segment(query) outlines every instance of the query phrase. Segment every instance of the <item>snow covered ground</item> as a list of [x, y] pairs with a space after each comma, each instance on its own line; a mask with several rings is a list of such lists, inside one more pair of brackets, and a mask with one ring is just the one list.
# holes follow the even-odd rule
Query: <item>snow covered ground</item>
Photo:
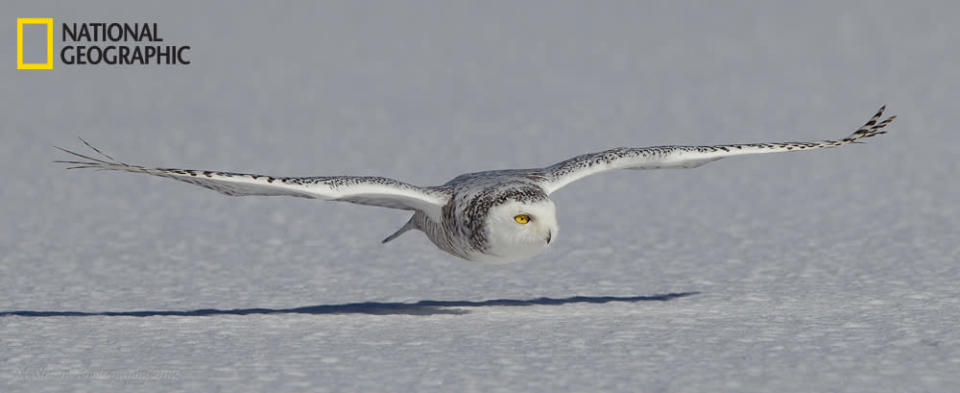
[[[0, 87], [0, 380], [0, 391], [606, 391], [949, 392], [960, 386], [960, 159], [956, 111], [960, 102], [960, 33], [955, 2], [804, 2], [713, 5], [679, 2], [596, 4], [545, 2], [459, 4], [433, 2], [325, 3], [310, 5], [89, 2], [17, 2], [4, 5]], [[846, 136], [883, 104], [899, 117], [887, 135], [843, 149], [727, 159], [693, 170], [623, 172], [588, 178], [556, 193], [562, 233], [547, 252], [527, 262], [497, 266], [471, 264], [437, 251], [419, 232], [382, 246], [379, 242], [407, 219], [406, 212], [286, 198], [232, 198], [171, 181], [134, 175], [63, 170], [52, 144], [77, 149], [80, 135], [121, 160], [156, 166], [216, 169], [283, 175], [383, 175], [429, 186], [469, 171], [546, 165], [580, 153], [618, 146], [811, 140]], [[190, 66], [56, 66], [52, 71], [16, 71], [13, 17], [53, 17], [57, 22], [156, 22], [166, 43], [192, 44]]]

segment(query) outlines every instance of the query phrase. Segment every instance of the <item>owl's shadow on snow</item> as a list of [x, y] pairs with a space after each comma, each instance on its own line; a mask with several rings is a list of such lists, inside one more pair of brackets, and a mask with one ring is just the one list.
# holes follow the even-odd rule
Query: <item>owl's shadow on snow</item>
[[186, 311], [167, 311], [163, 310], [145, 311], [116, 311], [94, 312], [68, 311], [0, 311], [0, 316], [51, 317], [131, 316], [136, 317], [167, 316], [202, 316], [268, 314], [313, 314], [317, 315], [332, 314], [408, 315], [459, 315], [471, 313], [470, 309], [482, 307], [555, 306], [577, 303], [642, 302], [662, 302], [698, 294], [700, 292], [683, 292], [644, 296], [617, 297], [611, 296], [578, 296], [563, 298], [507, 299], [496, 299], [481, 301], [448, 301], [426, 300], [412, 303], [390, 302], [367, 302], [325, 305], [319, 305], [282, 309], [259, 308], [237, 309], [201, 309]]

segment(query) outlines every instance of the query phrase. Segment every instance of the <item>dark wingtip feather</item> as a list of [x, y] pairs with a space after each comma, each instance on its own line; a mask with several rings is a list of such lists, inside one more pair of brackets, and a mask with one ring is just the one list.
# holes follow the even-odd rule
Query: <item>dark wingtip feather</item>
[[93, 146], [81, 137], [78, 136], [78, 139], [85, 145], [99, 154], [103, 156], [112, 161], [117, 161], [112, 157], [103, 152], [99, 149]]

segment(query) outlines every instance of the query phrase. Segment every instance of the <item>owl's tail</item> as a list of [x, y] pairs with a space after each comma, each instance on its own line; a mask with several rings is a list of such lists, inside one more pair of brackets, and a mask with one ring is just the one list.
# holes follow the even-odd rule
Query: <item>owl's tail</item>
[[383, 240], [382, 243], [386, 243], [398, 237], [404, 233], [412, 229], [418, 229], [414, 221], [414, 217], [411, 217], [401, 228]]

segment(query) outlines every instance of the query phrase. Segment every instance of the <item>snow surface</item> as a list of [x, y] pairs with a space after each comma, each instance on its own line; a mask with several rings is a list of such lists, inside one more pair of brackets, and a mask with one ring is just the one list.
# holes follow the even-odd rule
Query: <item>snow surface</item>
[[[955, 2], [760, 2], [716, 5], [680, 2], [572, 3], [327, 2], [312, 4], [32, 2], [4, 3], [3, 37], [14, 37], [13, 17], [53, 17], [57, 21], [155, 21], [165, 42], [191, 44], [191, 66], [149, 67], [57, 66], [51, 71], [15, 71], [13, 38], [0, 40], [0, 108], [0, 391], [342, 391], [949, 392], [960, 387], [960, 170], [956, 111], [960, 102], [959, 8]], [[407, 219], [405, 212], [286, 198], [232, 198], [154, 177], [63, 170], [53, 145], [77, 148], [79, 135], [122, 160], [148, 165], [242, 171], [283, 175], [384, 175], [427, 186], [469, 171], [546, 165], [585, 152], [620, 146], [809, 140], [845, 136], [883, 104], [899, 117], [888, 135], [841, 149], [722, 160], [694, 170], [626, 171], [585, 179], [555, 194], [562, 233], [547, 252], [526, 262], [496, 267], [469, 263], [437, 251], [421, 234], [409, 234], [385, 246], [378, 243]]]

